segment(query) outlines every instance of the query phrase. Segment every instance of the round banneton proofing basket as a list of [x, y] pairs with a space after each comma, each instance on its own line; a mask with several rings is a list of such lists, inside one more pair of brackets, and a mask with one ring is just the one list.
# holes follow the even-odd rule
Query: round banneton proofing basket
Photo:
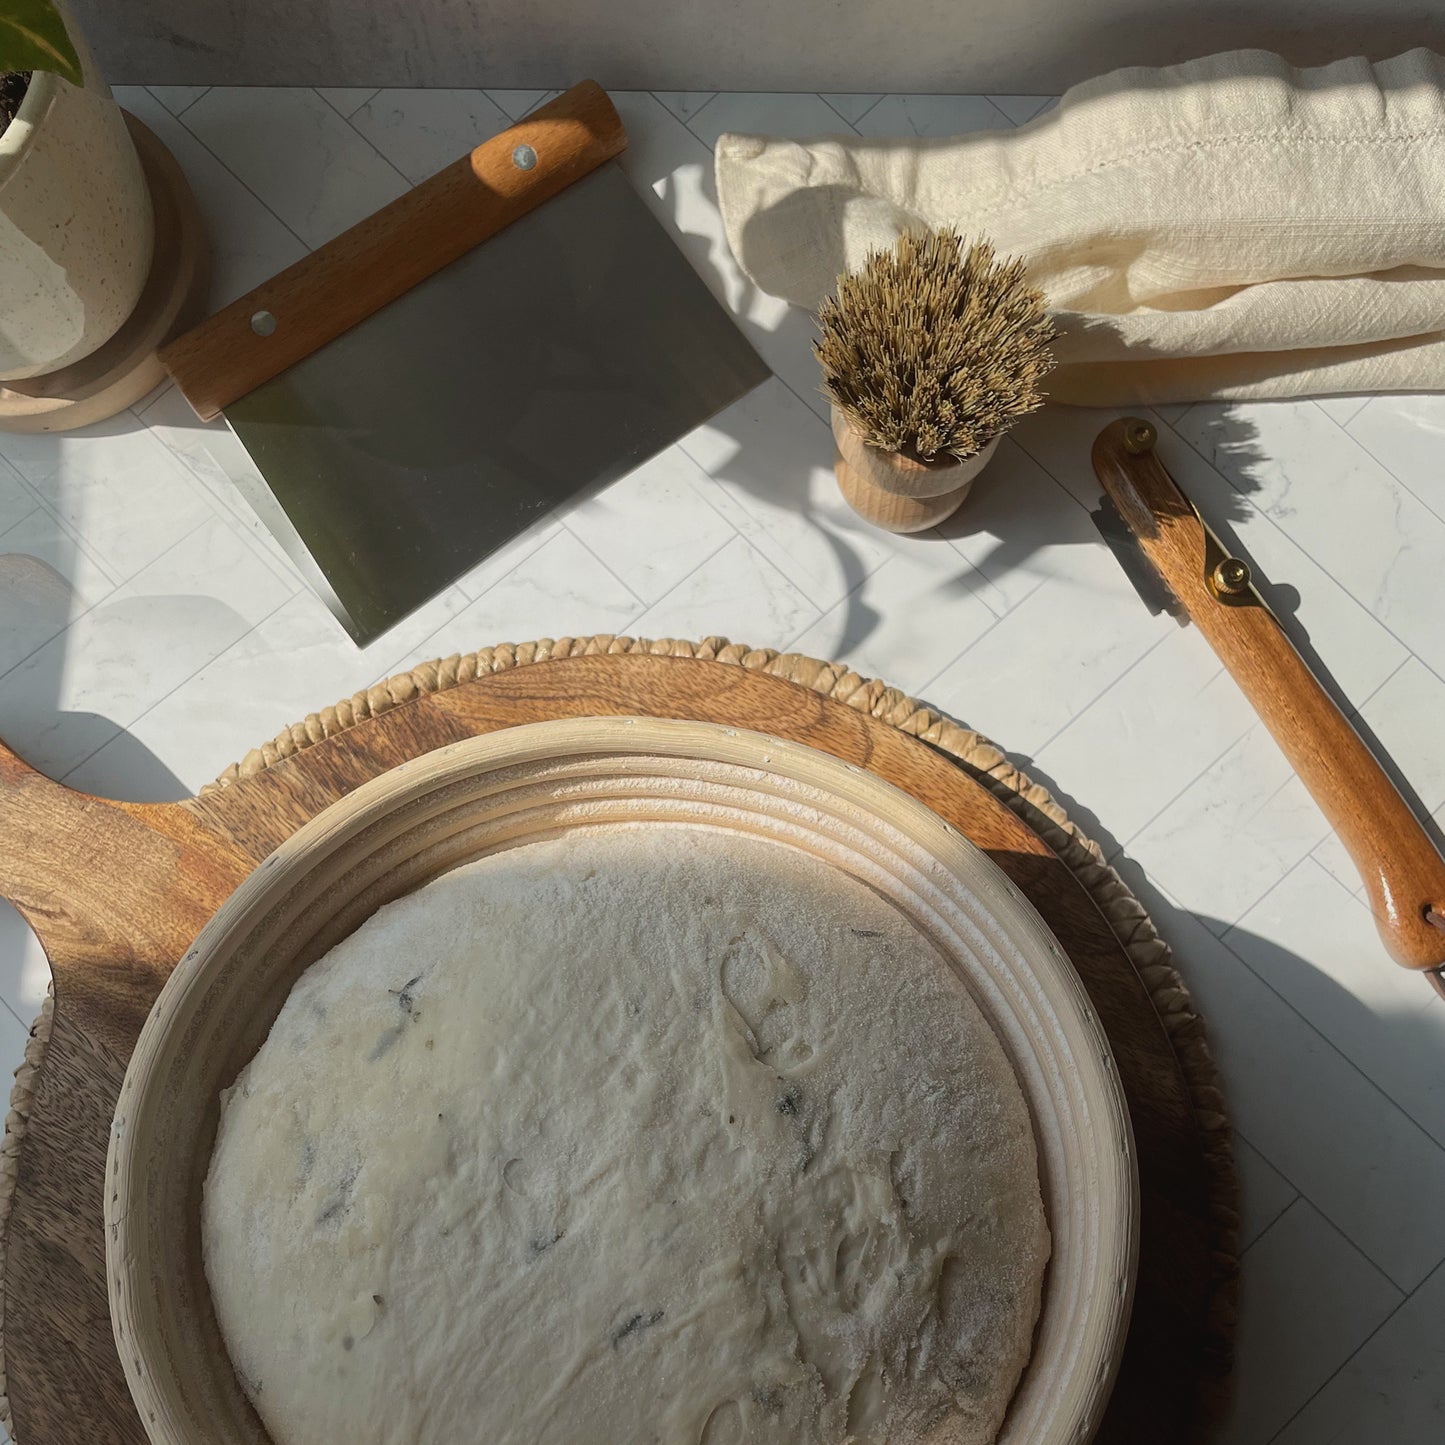
[[167, 982], [139, 1038], [118, 1102], [111, 1135], [105, 1207], [109, 1291], [118, 1349], [142, 1420], [154, 1445], [268, 1444], [269, 1436], [243, 1394], [221, 1338], [202, 1265], [201, 1194], [218, 1126], [220, 1094], [258, 1051], [299, 974], [383, 905], [471, 859], [572, 830], [630, 824], [702, 826], [759, 836], [819, 857], [873, 887], [929, 936], [962, 977], [1009, 1054], [1030, 1106], [1052, 1245], [1035, 1345], [1000, 1439], [1008, 1445], [1076, 1445], [1090, 1437], [1102, 1414], [1125, 1339], [1137, 1256], [1138, 1188], [1126, 1105], [1104, 1030], [1061, 947], [1023, 896], [982, 853], [923, 804], [869, 773], [802, 745], [712, 724], [624, 717], [541, 722], [459, 742], [397, 767], [327, 809], [280, 846], [216, 913]]

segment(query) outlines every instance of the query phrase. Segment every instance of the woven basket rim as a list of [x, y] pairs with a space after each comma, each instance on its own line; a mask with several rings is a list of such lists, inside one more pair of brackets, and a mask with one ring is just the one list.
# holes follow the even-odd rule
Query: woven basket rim
[[[1211, 1244], [1214, 1280], [1208, 1324], [1209, 1354], [1223, 1398], [1238, 1311], [1238, 1182], [1233, 1160], [1232, 1129], [1203, 1021], [1166, 945], [1143, 907], [1094, 843], [1074, 824], [1050, 793], [1021, 770], [990, 739], [881, 681], [862, 676], [845, 665], [733, 643], [718, 635], [694, 641], [599, 635], [495, 646], [422, 663], [303, 719], [248, 754], [199, 791], [202, 797], [258, 774], [301, 751], [415, 699], [521, 666], [591, 655], [641, 655], [683, 658], [734, 666], [779, 677], [840, 702], [923, 741], [954, 761], [1026, 823], [1065, 863], [1096, 904], [1137, 972], [1165, 1029], [1194, 1106], [1209, 1177]], [[11, 1424], [4, 1347], [4, 1254], [21, 1150], [53, 1013], [53, 992], [48, 992], [14, 1081], [0, 1158], [0, 1423]]]

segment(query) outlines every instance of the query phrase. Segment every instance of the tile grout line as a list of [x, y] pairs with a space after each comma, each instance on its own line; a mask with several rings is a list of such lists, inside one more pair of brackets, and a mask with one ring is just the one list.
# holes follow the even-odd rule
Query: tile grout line
[[[1055, 471], [1051, 468], [1046, 460], [1032, 451], [1014, 430], [1005, 435], [1011, 435], [1014, 443], [1024, 455], [1058, 486], [1069, 499], [1088, 517], [1092, 517], [1092, 513], [1087, 503], [1081, 500]], [[1102, 537], [1097, 536], [1090, 541], [1095, 541], [1100, 545], [1104, 545]], [[1100, 497], [1103, 495], [1103, 486], [1099, 484]], [[1160, 417], [1161, 424], [1166, 425]]]
[[1298, 1189], [1295, 1198], [1289, 1202], [1246, 1248], [1240, 1251], [1240, 1263], [1242, 1272], [1244, 1258], [1265, 1240], [1295, 1208], [1301, 1202], [1307, 1203], [1324, 1217], [1323, 1212]]
[[796, 389], [788, 379], [781, 376], [776, 371], [772, 371], [772, 375], [807, 409], [810, 414], [817, 418], [822, 426], [827, 429], [829, 424], [826, 418], [822, 416], [803, 394]]
[[76, 528], [68, 522], [55, 505], [16, 467], [6, 459], [0, 459], [5, 460], [34, 501], [35, 508], [45, 513], [84, 556], [116, 587], [124, 585], [130, 578], [120, 576], [112, 566], [104, 561], [81, 536]]
[[[579, 531], [571, 526], [571, 517], [564, 517], [559, 524], [636, 600], [642, 610], [638, 616], [661, 603], [729, 545], [739, 535], [733, 527], [734, 536], [726, 539], [711, 551], [676, 582], [668, 587], [665, 593], [653, 602], [648, 602], [588, 542]], [[730, 528], [731, 523], [723, 519]]]
[[1140, 666], [1157, 650], [1170, 640], [1171, 634], [1167, 633], [1151, 644], [1116, 677], [1097, 694], [1082, 706], [1077, 713], [1032, 750], [1030, 756], [1037, 761], [1045, 750], [1077, 721], [1099, 704], [1127, 677]]
[[1331, 424], [1346, 435], [1379, 466], [1411, 497], [1433, 516], [1445, 524], [1445, 515], [1438, 511], [1434, 505], [1416, 492], [1410, 483], [1398, 474], [1388, 461], [1376, 453], [1373, 449], [1350, 430], [1353, 422], [1364, 409], [1364, 404], [1348, 424], [1341, 424], [1321, 408], [1318, 408]]
[[1307, 1192], [1279, 1164], [1258, 1142], [1256, 1138], [1231, 1121], [1230, 1126], [1233, 1132], [1242, 1139], [1269, 1164], [1272, 1169], [1287, 1183], [1297, 1196], [1304, 1198], [1318, 1210], [1319, 1206]]
[[[512, 567], [491, 582], [474, 597], [457, 587], [468, 600], [467, 607], [458, 611], [464, 611], [475, 605], [479, 604], [498, 587], [514, 575], [519, 568], [544, 552], [555, 542], [562, 531], [570, 531], [566, 528], [564, 519], [557, 518], [558, 531], [548, 537]], [[447, 655], [430, 650], [429, 645], [452, 623], [453, 617], [447, 617], [403, 654], [402, 658], [421, 652], [425, 648], [429, 649], [424, 656], [430, 657]], [[624, 589], [637, 600], [631, 588], [617, 579]], [[606, 568], [606, 564], [598, 561], [610, 573], [611, 569]], [[539, 525], [545, 519], [537, 519]], [[555, 517], [555, 512], [548, 515]]]
[[[1160, 416], [1160, 422], [1212, 469], [1222, 482], [1240, 498], [1253, 515], [1270, 524], [1285, 540], [1305, 557], [1360, 611], [1398, 644], [1407, 655], [1401, 665], [1412, 655], [1444, 683], [1445, 677], [1415, 652], [1413, 648], [1397, 635], [1386, 621], [1380, 617], [1302, 543], [1287, 531], [1267, 509], [1254, 501], [1252, 494], [1239, 488], [1220, 467], [1213, 454], [1207, 455], [1191, 436], [1181, 431], [1176, 424], [1168, 422]], [[1414, 498], [1414, 493], [1402, 482], [1359, 440], [1320, 409], [1322, 414], [1383, 468]], [[1194, 403], [1176, 420], [1180, 421], [1206, 403]], [[1439, 515], [1427, 506], [1432, 515]]]
[[[201, 136], [181, 118], [177, 117], [178, 121], [206, 153], [239, 185], [296, 240], [307, 254], [314, 249], [240, 176], [223, 160]], [[339, 114], [328, 104], [327, 109], [334, 114]], [[326, 106], [324, 99], [318, 95], [318, 100]], [[197, 102], [206, 97], [197, 97]], [[314, 92], [314, 87], [306, 87]], [[187, 107], [188, 111], [194, 107]]]
[[917, 691], [910, 691], [907, 695], [915, 698], [926, 706], [959, 723], [966, 728], [971, 728], [971, 724], [965, 719], [955, 718], [952, 712], [937, 707], [928, 699], [928, 693], [941, 676], [1003, 623], [1004, 618], [995, 615], [985, 629], [968, 644], [946, 662], [929, 678], [918, 686]]
[[[0, 1004], [3, 1004], [6, 1010], [21, 1026], [26, 1031], [27, 1041], [34, 1022], [34, 1017], [28, 1024], [20, 1015], [7, 997], [0, 996]], [[27, 920], [22, 916], [22, 922], [26, 922], [26, 928], [30, 927]], [[29, 929], [33, 936], [34, 930]]]
[[[803, 626], [795, 631], [778, 650], [782, 654], [795, 653], [798, 640], [826, 614], [820, 610], [815, 617], [805, 622]], [[818, 659], [827, 662], [835, 662], [837, 659]], [[750, 642], [750, 646], [757, 645]]]
[[[710, 511], [731, 528], [736, 536], [743, 537], [744, 535], [730, 517], [715, 503], [706, 490], [690, 478], [687, 484], [693, 494], [697, 496]], [[696, 469], [699, 474], [714, 488], [725, 491], [724, 484], [704, 467], [687, 449], [683, 444], [686, 438], [680, 438], [674, 445], [677, 449]], [[717, 418], [709, 418], [709, 423]]]
[[[995, 102], [991, 96], [982, 96], [1000, 118], [1004, 125], [1011, 130], [1018, 130], [1019, 123], [1015, 122], [1003, 112], [1001, 108]], [[1042, 109], [1042, 104], [1048, 103], [1044, 101], [1039, 108]]]
[[[715, 92], [689, 117], [685, 118], [674, 116], [674, 118], [702, 144], [712, 151], [712, 147], [692, 130], [692, 121], [708, 109], [724, 92]], [[655, 92], [648, 91], [651, 96], [670, 114], [674, 114], [656, 97]]]
[[[989, 595], [1000, 592], [997, 586], [974, 561], [963, 554], [951, 543], [950, 539], [942, 535], [937, 525], [920, 532], [899, 535], [921, 539], [932, 539], [942, 547], [946, 547], [966, 570], [953, 580], [962, 581], [966, 584], [966, 596], [978, 602], [997, 621], [1001, 621], [1013, 608], [1005, 608], [1002, 612], [989, 599]], [[907, 558], [907, 549], [893, 555]]]
[[957, 545], [955, 539], [941, 534], [938, 526], [925, 535], [939, 535], [941, 540], [946, 544], [983, 579], [989, 593], [998, 596], [999, 606], [989, 603], [983, 593], [978, 594], [981, 600], [985, 602], [1000, 620], [1028, 601], [1041, 588], [1057, 578], [1040, 575], [1034, 584], [1012, 602], [1008, 602], [1000, 585], [985, 573], [979, 564], [965, 555]]
[[848, 121], [849, 127], [861, 136], [863, 134], [857, 131], [857, 124], [879, 107], [887, 96], [887, 93], [882, 95], [853, 121]]
[[181, 679], [163, 695], [154, 699], [144, 710], [128, 723], [121, 725], [103, 742], [68, 768], [56, 781], [64, 785], [69, 778], [119, 737], [130, 734], [136, 726], [176, 693], [250, 637], [297, 596], [292, 592], [220, 651], [187, 676]]
[[[215, 520], [222, 522], [252, 555], [264, 565], [282, 584], [291, 588], [291, 596], [307, 584], [298, 572], [288, 572], [257, 542], [251, 522], [261, 520], [245, 502], [229, 469], [217, 460], [205, 441], [200, 443], [245, 509], [229, 507], [215, 491], [205, 483], [189, 459], [163, 439], [142, 413], [132, 407], [127, 409], [139, 426], [147, 432], [179, 469], [190, 489]], [[172, 390], [180, 392], [172, 382], [149, 402], [146, 411], [153, 410]], [[280, 546], [279, 541], [267, 526], [267, 535]]]
[[[1385, 1086], [1368, 1073], [1268, 979], [1250, 964], [1229, 941], [1229, 936], [1252, 910], [1264, 902], [1301, 868], [1313, 866], [1369, 914], [1365, 901], [1352, 893], [1309, 852], [1295, 863], [1233, 922], [1229, 923], [1223, 933], [1216, 934], [1186, 905], [1181, 905], [1234, 956], [1237, 961], [1316, 1033], [1381, 1095], [1386, 1099], [1438, 1149], [1445, 1154], [1445, 1141], [1417, 1119], [1406, 1105], [1394, 1097]], [[1421, 1007], [1429, 1007], [1435, 1000], [1427, 1000]], [[1381, 967], [1395, 966], [1382, 960]], [[1257, 1151], [1269, 1158], [1263, 1150]]]
[[[765, 560], [817, 609], [818, 620], [843, 604], [899, 554], [884, 552], [878, 561], [864, 570], [858, 580], [824, 608], [813, 598], [808, 581], [796, 577], [764, 547], [759, 539], [771, 540], [768, 523], [753, 513], [734, 493], [734, 489], [745, 494], [748, 489], [740, 483], [732, 484], [722, 478], [709, 475], [711, 480], [744, 516], [749, 530], [745, 531], [731, 518], [720, 512], [743, 540]], [[820, 524], [818, 530], [834, 553], [845, 553], [863, 569], [864, 564]], [[787, 549], [779, 544], [779, 550], [787, 557]]]
[[199, 522], [132, 574], [118, 583], [106, 594], [84, 608], [54, 633], [26, 654], [14, 664], [0, 673], [1, 683], [44, 648], [71, 629], [80, 621], [111, 600], [116, 592], [131, 584], [138, 576], [187, 541], [216, 518], [212, 517]]
[[58, 522], [62, 522], [33, 483], [8, 456], [0, 452], [0, 468], [8, 470], [19, 488], [23, 498], [28, 497], [30, 501], [30, 508], [24, 515], [29, 516], [36, 510], [43, 510]]
[[1304, 1411], [1338, 1376], [1344, 1372], [1386, 1326], [1390, 1323], [1420, 1290], [1424, 1288], [1445, 1265], [1444, 1260], [1426, 1275], [1416, 1287], [1408, 1292], [1355, 1349], [1309, 1396], [1270, 1439], [1269, 1445], [1273, 1445], [1282, 1438], [1285, 1432]]
[[1225, 757], [1247, 737], [1259, 729], [1263, 729], [1263, 722], [1256, 717], [1216, 755], [1207, 762], [1201, 771], [1186, 783], [1127, 837], [1119, 841], [1118, 847], [1108, 860], [1112, 866], [1114, 859], [1128, 853], [1137, 840]]
[[[318, 87], [313, 87], [321, 98], [334, 111], [344, 119], [350, 121], [351, 117], [370, 104], [383, 89], [405, 89], [405, 87], [378, 87], [372, 90], [349, 112], [344, 112], [326, 96], [320, 92], [324, 89], [333, 89], [346, 87]], [[354, 87], [358, 89], [366, 89], [366, 87]], [[481, 94], [487, 94], [483, 90]], [[501, 107], [497, 107], [500, 112]]]
[[[661, 605], [699, 571], [735, 541], [740, 541], [766, 565], [774, 570], [813, 610], [814, 615], [793, 636], [794, 640], [823, 616], [823, 612], [801, 586], [748, 537], [738, 531], [729, 518], [722, 519], [733, 527], [734, 536], [726, 540], [673, 586], [654, 603], [645, 604], [645, 612]], [[759, 647], [759, 640], [750, 638], [745, 640], [750, 647]], [[736, 642], [740, 639], [730, 637], [729, 641]], [[770, 645], [763, 641], [762, 646]]]
[[[33, 502], [30, 508], [15, 519], [10, 526], [0, 531], [0, 544], [3, 544], [5, 538], [18, 529], [31, 519], [38, 516], [45, 516], [49, 515], [37, 502]], [[16, 555], [6, 551], [0, 546], [0, 555]]]
[[818, 99], [853, 132], [862, 135], [857, 130], [857, 122], [863, 119], [882, 103], [885, 96], [881, 95], [852, 121], [835, 107], [822, 92], [814, 92]]
[[1348, 431], [1355, 421], [1374, 397], [1374, 394], [1359, 396], [1357, 405], [1344, 422], [1340, 421], [1320, 405], [1320, 397], [1310, 397], [1311, 402], [1342, 429]]
[[107, 594], [107, 598], [102, 598], [84, 608], [48, 637], [33, 648], [9, 667], [0, 672], [0, 684], [29, 660], [63, 633], [68, 631], [97, 607], [112, 594]]
[[[1206, 454], [1192, 438], [1178, 432], [1176, 427], [1176, 435], [1216, 472], [1227, 486], [1248, 505], [1254, 515], [1268, 523], [1298, 550], [1356, 606], [1408, 654], [1414, 657], [1444, 683], [1445, 677], [1397, 634], [1386, 620], [1377, 615], [1339, 578], [1306, 547], [1281, 526], [1268, 510], [1254, 503], [1250, 494], [1239, 487], [1220, 469], [1213, 456]], [[1345, 433], [1368, 454], [1372, 456], [1352, 434]]]
[[[1002, 620], [1017, 607], [1023, 604], [1051, 579], [1042, 577], [1025, 593], [1012, 604], [1008, 604], [999, 585], [985, 573], [980, 565], [961, 551], [954, 539], [943, 534], [942, 529], [952, 518], [945, 519], [917, 536], [936, 538], [950, 549], [981, 582], [982, 590], [972, 588], [971, 592], [998, 620]], [[999, 606], [995, 606], [989, 599], [990, 594], [997, 595]]]
[[155, 92], [155, 86], [148, 85], [143, 88], [170, 114], [177, 120], [189, 109], [212, 90], [215, 86], [205, 86], [200, 88], [200, 93], [194, 96], [177, 111], [172, 110]]
[[[10, 666], [0, 671], [0, 682], [29, 658], [70, 628], [73, 624], [107, 599], [120, 584], [112, 582], [110, 592], [90, 603], [73, 617], [69, 617], [52, 632], [19, 658]], [[39, 516], [48, 518], [50, 513], [36, 506], [15, 522], [13, 526], [0, 535], [0, 556], [34, 556], [30, 554], [5, 552], [3, 547], [4, 539], [32, 518]], [[62, 574], [56, 573], [65, 580], [71, 596], [78, 595], [73, 586]], [[42, 562], [42, 565], [49, 566], [43, 559], [35, 559]]]
[[[1240, 1250], [1241, 1259], [1283, 1215], [1296, 1200], [1303, 1198], [1318, 1210], [1319, 1206], [1278, 1165], [1273, 1158], [1231, 1120], [1229, 1126], [1233, 1134], [1253, 1149], [1290, 1188], [1293, 1196], [1246, 1247]], [[1236, 1182], [1241, 1184], [1238, 1194], [1242, 1195], [1243, 1191], [1236, 1164]], [[1231, 1149], [1231, 1158], [1233, 1162], [1235, 1152]]]
[[[995, 621], [982, 633], [965, 647], [942, 667], [920, 687], [919, 692], [914, 695], [918, 696], [920, 701], [927, 701], [924, 693], [935, 684], [945, 671], [946, 671], [976, 646], [980, 644], [992, 631], [995, 626], [1009, 616], [1013, 614], [1017, 607], [1021, 605], [1039, 590], [1045, 584], [1042, 580], [1037, 588], [1032, 589], [1026, 597], [1022, 598], [1005, 612], [1002, 614], [995, 613]], [[1079, 501], [1057, 477], [1025, 447], [1015, 437], [1015, 443], [1021, 452], [1038, 466], [1041, 472], [1072, 502], [1083, 510], [1087, 511]], [[1107, 687], [1102, 690], [1100, 694], [1087, 705], [1091, 706], [1110, 689]], [[962, 555], [949, 539], [944, 539], [955, 553], [961, 557]], [[992, 582], [976, 568], [974, 569], [979, 575], [983, 576], [988, 585], [993, 586]], [[1036, 755], [1042, 748], [1034, 750], [1032, 755]], [[970, 560], [966, 558], [962, 559], [966, 562]], [[993, 611], [990, 607], [988, 610]], [[1136, 661], [1143, 659], [1136, 659]]]
[[[353, 134], [371, 150], [393, 173], [402, 183], [405, 188], [403, 194], [415, 189], [415, 185], [386, 154], [377, 147], [374, 142], [354, 125], [353, 116], [366, 106], [375, 95], [369, 98], [349, 116], [343, 116], [321, 96], [317, 87], [308, 87], [317, 100], [332, 113], [338, 115]], [[331, 236], [328, 241], [336, 238]], [[380, 89], [374, 94], [380, 94]]]
[[1408, 1288], [1402, 1286], [1371, 1260], [1357, 1240], [1353, 1238], [1312, 1201], [1309, 1201], [1330, 1228], [1346, 1245], [1364, 1258], [1401, 1296], [1396, 1308], [1420, 1288], [1445, 1262], [1445, 1255], [1427, 1270], [1416, 1285]]
[[[292, 596], [309, 585], [297, 570], [285, 571], [276, 558], [257, 542], [252, 522], [258, 522], [277, 546], [281, 542], [244, 500], [229, 468], [218, 461], [205, 441], [201, 444], [240, 501], [241, 507], [232, 508], [210, 487], [205, 484], [189, 460], [157, 434], [155, 427], [132, 407], [129, 411], [183, 472], [189, 485], [216, 520], [226, 525], [253, 556], [263, 564], [282, 584], [290, 587]], [[146, 411], [152, 410], [168, 392], [156, 397]]]
[[[1079, 716], [1090, 708], [1107, 694], [1119, 680], [1136, 666], [1158, 646], [1162, 644], [1170, 634], [1165, 633], [1158, 641], [1152, 644], [1138, 657], [1134, 659], [1119, 677], [1107, 684], [1092, 698], [1085, 704], [1083, 708], [1046, 739], [1044, 743], [1037, 746], [1031, 750], [1030, 757], [1036, 757], [1051, 742], [1070, 725]], [[1064, 494], [1068, 499], [1087, 513], [1087, 509], [1051, 471], [1029, 453], [1021, 444], [1020, 450], [1038, 465], [1040, 469]], [[924, 684], [924, 688], [932, 687], [945, 671], [980, 643], [992, 628], [992, 626], [971, 642], [947, 663]], [[996, 621], [1000, 622], [1013, 613], [1028, 597], [1024, 597], [1004, 614], [995, 614]], [[1034, 588], [1027, 596], [1032, 597], [1045, 583], [1041, 582], [1038, 587]], [[964, 557], [965, 563], [969, 560]], [[985, 575], [979, 572], [980, 577]], [[984, 577], [985, 582], [990, 580]], [[957, 553], [957, 548], [952, 549]]]
[[[1167, 633], [1154, 644], [1113, 683], [1089, 703], [1068, 723], [1051, 737], [1044, 746], [1048, 746], [1090, 711], [1104, 701], [1118, 684], [1157, 650], [1170, 640], [1173, 634]], [[1120, 842], [1117, 851], [1122, 852], [1133, 838], [1137, 837], [1140, 831], [1154, 821], [1196, 783], [1225, 753], [1221, 753], [1205, 765], [1204, 769], [1189, 780], [1180, 791], [1172, 796], [1159, 811], [1146, 820], [1129, 838]], [[1200, 688], [1201, 693], [1227, 671], [1221, 661]], [[1234, 738], [1226, 749], [1226, 753], [1254, 726], [1252, 722], [1241, 734]], [[1037, 751], [1042, 754], [1043, 746]]]
[[[1197, 783], [1245, 738], [1257, 731], [1271, 735], [1256, 712], [1247, 727], [1240, 733], [1193, 778], [1171, 797], [1135, 831], [1121, 841], [1113, 858], [1126, 853], [1142, 834], [1165, 814]], [[1411, 653], [1399, 663], [1395, 669], [1369, 692], [1358, 706], [1342, 710], [1347, 720], [1352, 724], [1362, 708], [1371, 701], [1410, 660]], [[1275, 792], [1274, 796], [1293, 779], [1298, 777], [1291, 766], [1289, 775]], [[1331, 831], [1327, 827], [1326, 836], [1313, 846], [1305, 856], [1312, 856], [1315, 849], [1327, 841]], [[1222, 663], [1210, 681], [1228, 671]]]
[[[1287, 997], [1250, 965], [1228, 941], [1226, 936], [1213, 933], [1187, 905], [1179, 904], [1180, 908], [1202, 927], [1262, 986], [1290, 1011], [1316, 1037], [1369, 1087], [1401, 1115], [1435, 1151], [1445, 1154], [1445, 1146], [1335, 1042], [1319, 1028]], [[1257, 1145], [1253, 1145], [1263, 1158], [1326, 1218], [1342, 1234], [1346, 1234], [1323, 1206], [1300, 1187], [1277, 1165], [1269, 1153]], [[1397, 1288], [1409, 1294], [1416, 1286], [1406, 1286], [1397, 1280], [1356, 1241], [1351, 1240], [1355, 1247]], [[1299, 867], [1310, 861], [1307, 855], [1261, 897], [1266, 897]], [[1427, 1276], [1445, 1260], [1445, 1244], [1442, 1253], [1427, 1272]]]
[[[1295, 1006], [1291, 1000], [1281, 993], [1266, 979], [1261, 976], [1227, 941], [1225, 937], [1209, 930], [1197, 913], [1165, 890], [1159, 889], [1166, 901], [1179, 911], [1185, 914], [1206, 931], [1208, 935], [1228, 951], [1233, 958], [1265, 988], [1271, 993], [1315, 1035], [1319, 1038], [1330, 1051], [1336, 1054], [1376, 1092], [1393, 1107], [1437, 1149], [1445, 1154], [1445, 1147], [1401, 1105], [1389, 1095], [1377, 1081], [1371, 1077]], [[1236, 1125], [1231, 1125], [1300, 1196], [1305, 1199], [1343, 1235], [1344, 1231], [1335, 1223], [1323, 1206], [1293, 1180], [1279, 1165], [1273, 1156]], [[1396, 1287], [1410, 1294], [1416, 1286], [1406, 1290], [1366, 1253], [1365, 1257]], [[1288, 877], [1295, 869], [1315, 860], [1307, 854], [1283, 876]], [[1426, 1279], [1445, 1261], [1445, 1253], [1427, 1272]], [[1282, 878], [1261, 897], [1266, 897], [1285, 879]], [[1352, 1240], [1355, 1247], [1364, 1255], [1363, 1247]], [[1186, 986], [1189, 980], [1185, 974]], [[1175, 951], [1171, 943], [1171, 952]]]
[[1240, 1266], [1243, 1271], [1248, 1255], [1258, 1246], [1302, 1203], [1307, 1204], [1344, 1243], [1357, 1254], [1401, 1296], [1377, 1325], [1299, 1406], [1269, 1438], [1269, 1445], [1273, 1445], [1318, 1394], [1356, 1358], [1374, 1336], [1390, 1322], [1414, 1294], [1428, 1282], [1445, 1264], [1445, 1258], [1431, 1268], [1415, 1287], [1406, 1291], [1370, 1257], [1359, 1243], [1337, 1225], [1323, 1209], [1303, 1192], [1297, 1189], [1296, 1195], [1240, 1254]]

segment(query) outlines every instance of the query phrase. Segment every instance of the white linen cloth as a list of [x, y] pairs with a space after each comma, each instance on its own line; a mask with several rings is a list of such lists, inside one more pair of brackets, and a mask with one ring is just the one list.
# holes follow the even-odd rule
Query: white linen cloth
[[847, 271], [912, 227], [949, 226], [1024, 259], [1065, 333], [1047, 390], [1058, 400], [1099, 404], [1445, 388], [1445, 60], [1421, 48], [1376, 64], [1357, 58], [1300, 70], [1268, 51], [1235, 51], [1163, 69], [1127, 68], [1071, 88], [1054, 111], [1019, 129], [935, 140], [831, 138], [808, 142], [724, 134], [716, 150], [717, 189], [727, 235], [740, 264], [760, 287], [813, 310]]

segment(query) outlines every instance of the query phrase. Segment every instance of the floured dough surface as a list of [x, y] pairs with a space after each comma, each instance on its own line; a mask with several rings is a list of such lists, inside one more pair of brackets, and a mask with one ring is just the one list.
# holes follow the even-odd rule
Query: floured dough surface
[[994, 1035], [944, 960], [888, 902], [834, 868], [779, 845], [691, 827], [642, 826], [577, 832], [480, 860], [384, 908], [301, 977], [258, 1055], [228, 1092], [204, 1197], [205, 1264], [222, 1331], [241, 1378], [277, 1445], [487, 1442], [491, 1445], [714, 1445], [993, 1440], [1031, 1346], [1048, 1244], [1031, 1129], [1020, 1088]]

